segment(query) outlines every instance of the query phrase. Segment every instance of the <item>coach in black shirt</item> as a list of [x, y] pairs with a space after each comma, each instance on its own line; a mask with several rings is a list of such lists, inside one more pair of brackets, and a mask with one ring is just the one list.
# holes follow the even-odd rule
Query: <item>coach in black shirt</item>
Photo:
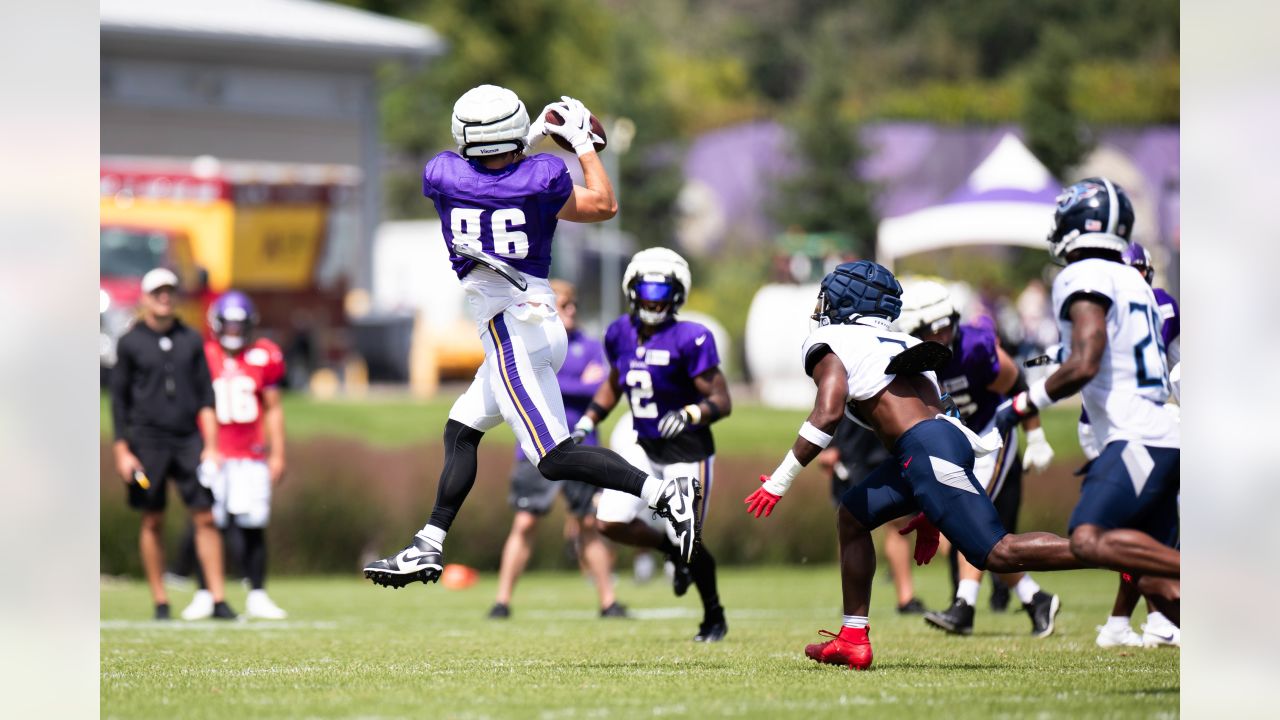
[[162, 533], [168, 481], [172, 480], [191, 513], [196, 530], [197, 553], [210, 591], [216, 603], [214, 617], [230, 619], [236, 616], [224, 603], [222, 543], [212, 515], [213, 493], [198, 480], [201, 463], [221, 464], [216, 449], [217, 424], [214, 409], [214, 395], [201, 335], [181, 322], [175, 315], [178, 279], [171, 271], [159, 267], [147, 273], [142, 280], [141, 319], [119, 340], [116, 365], [111, 376], [112, 411], [115, 431], [114, 453], [117, 471], [127, 485], [129, 505], [142, 513], [139, 547], [159, 620], [169, 618], [169, 605], [162, 577], [164, 567]]

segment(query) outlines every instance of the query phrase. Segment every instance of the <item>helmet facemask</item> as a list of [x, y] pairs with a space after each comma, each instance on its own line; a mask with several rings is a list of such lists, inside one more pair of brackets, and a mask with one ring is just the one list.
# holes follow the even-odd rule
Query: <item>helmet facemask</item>
[[671, 319], [684, 299], [680, 284], [673, 276], [646, 274], [636, 278], [629, 293], [634, 316], [644, 325], [653, 326], [661, 325]]

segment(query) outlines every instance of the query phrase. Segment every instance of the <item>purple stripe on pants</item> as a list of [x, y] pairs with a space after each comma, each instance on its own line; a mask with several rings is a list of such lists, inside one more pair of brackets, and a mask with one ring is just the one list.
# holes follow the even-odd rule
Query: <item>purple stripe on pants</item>
[[555, 443], [534, 403], [524, 387], [518, 372], [511, 339], [501, 312], [493, 318], [491, 322], [497, 334], [495, 339], [500, 346], [500, 358], [503, 364], [503, 374], [509, 395], [516, 406], [518, 413], [522, 415], [526, 428], [534, 438], [540, 457], [544, 456], [554, 447]]

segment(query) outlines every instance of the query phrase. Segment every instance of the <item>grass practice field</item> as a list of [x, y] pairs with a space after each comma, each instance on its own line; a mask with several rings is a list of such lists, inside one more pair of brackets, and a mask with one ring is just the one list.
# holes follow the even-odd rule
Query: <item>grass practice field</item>
[[[418, 585], [394, 592], [355, 578], [281, 578], [271, 581], [272, 596], [292, 614], [287, 622], [151, 622], [149, 597], [141, 582], [109, 581], [102, 586], [101, 676], [103, 718], [282, 717], [442, 718], [825, 717], [1176, 717], [1179, 710], [1179, 650], [1099, 649], [1094, 645], [1095, 627], [1107, 618], [1116, 583], [1114, 574], [1092, 571], [1038, 575], [1043, 586], [1064, 598], [1056, 635], [1040, 641], [1028, 637], [1029, 621], [1020, 610], [996, 615], [987, 609], [988, 586], [984, 584], [973, 637], [951, 637], [926, 627], [919, 616], [896, 616], [889, 581], [878, 577], [871, 618], [876, 662], [868, 673], [817, 665], [802, 655], [819, 628], [839, 629], [838, 571], [832, 566], [734, 569], [722, 571], [721, 593], [728, 610], [730, 633], [722, 644], [704, 645], [690, 641], [701, 615], [694, 594], [677, 600], [661, 578], [639, 587], [626, 578], [619, 582], [618, 595], [637, 617], [626, 621], [596, 618], [595, 593], [577, 574], [536, 573], [525, 577], [516, 593], [513, 618], [504, 622], [484, 619], [496, 586], [492, 574], [465, 592]], [[936, 562], [917, 573], [919, 596], [933, 608], [948, 598], [945, 563]], [[242, 611], [245, 591], [237, 585], [229, 592], [232, 605]], [[172, 592], [175, 616], [191, 595]]]
[[[301, 393], [287, 393], [284, 397], [287, 437], [291, 440], [338, 437], [356, 439], [381, 448], [394, 448], [422, 442], [438, 442], [450, 408], [465, 386], [448, 386], [431, 400], [417, 400], [407, 396], [376, 397], [361, 399], [320, 400]], [[780, 458], [794, 441], [796, 431], [808, 415], [808, 411], [773, 409], [751, 402], [736, 402], [731, 417], [714, 426], [718, 454], [777, 452]], [[1081, 457], [1076, 432], [1079, 407], [1069, 404], [1049, 408], [1044, 415], [1044, 425], [1048, 440], [1055, 450], [1059, 462], [1077, 462]], [[112, 425], [109, 396], [104, 392], [100, 398], [100, 427], [103, 439], [111, 437]], [[489, 444], [515, 445], [514, 434], [503, 424], [486, 434], [485, 442]], [[620, 407], [601, 425], [600, 436], [607, 437], [615, 422], [623, 413]]]

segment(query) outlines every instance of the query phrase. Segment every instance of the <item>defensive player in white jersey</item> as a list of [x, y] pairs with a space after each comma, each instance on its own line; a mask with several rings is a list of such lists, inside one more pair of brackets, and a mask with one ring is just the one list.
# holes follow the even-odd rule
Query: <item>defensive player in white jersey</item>
[[[1141, 625], [1141, 635], [1131, 628], [1131, 617], [1141, 595], [1129, 575], [1121, 575], [1115, 603], [1105, 624], [1098, 627], [1097, 645], [1101, 647], [1155, 647], [1180, 645], [1180, 628], [1174, 625], [1147, 600], [1147, 621]], [[1147, 283], [1152, 286], [1162, 320], [1161, 335], [1164, 344], [1166, 363], [1170, 369], [1171, 384], [1174, 378], [1173, 371], [1180, 361], [1180, 309], [1176, 300], [1166, 291], [1153, 284], [1155, 270], [1150, 253], [1139, 243], [1132, 241], [1123, 256], [1124, 262], [1139, 272]], [[1078, 427], [1081, 446], [1087, 458], [1093, 461], [1102, 451], [1094, 441], [1087, 415], [1083, 413]], [[1178, 403], [1176, 384], [1171, 397], [1171, 403]]]
[[939, 528], [977, 568], [1000, 572], [1081, 568], [1066, 539], [1049, 533], [1008, 534], [973, 472], [975, 455], [991, 453], [1001, 447], [998, 436], [979, 437], [956, 418], [946, 414], [935, 371], [952, 357], [948, 347], [889, 330], [901, 309], [902, 288], [891, 272], [876, 263], [863, 260], [840, 265], [822, 281], [814, 319], [821, 324], [803, 344], [803, 365], [818, 387], [814, 409], [781, 464], [746, 501], [749, 513], [767, 516], [801, 470], [832, 441], [832, 433], [844, 415], [874, 431], [892, 456], [842, 497], [837, 519], [845, 622], [839, 634], [823, 632], [833, 640], [806, 646], [806, 655], [819, 662], [865, 669], [873, 662], [867, 620], [876, 558], [870, 531], [891, 519], [919, 512], [908, 526], [917, 531], [916, 561], [926, 563], [937, 549]]
[[1134, 210], [1123, 190], [1106, 178], [1089, 178], [1066, 188], [1059, 197], [1049, 241], [1052, 255], [1068, 263], [1054, 281], [1052, 299], [1063, 342], [1063, 363], [1052, 375], [1013, 397], [996, 414], [1002, 430], [1079, 391], [1102, 453], [1089, 464], [1077, 506], [1068, 522], [1072, 552], [1084, 563], [1134, 574], [1141, 590], [1172, 623], [1178, 624], [1180, 554], [1177, 549], [1180, 435], [1177, 412], [1165, 405], [1171, 392], [1157, 299], [1140, 273], [1122, 261], [1133, 227]]
[[[376, 584], [398, 588], [414, 581], [435, 582], [442, 571], [445, 535], [475, 481], [478, 444], [484, 433], [504, 421], [512, 428], [525, 454], [546, 478], [578, 481], [643, 497], [648, 507], [672, 521], [682, 556], [689, 559], [695, 550], [701, 494], [698, 479], [649, 477], [608, 449], [575, 444], [570, 438], [556, 373], [566, 357], [567, 337], [548, 278], [554, 232], [558, 221], [599, 222], [612, 218], [618, 211], [613, 189], [595, 147], [602, 140], [592, 130], [591, 113], [578, 101], [568, 97], [543, 109], [532, 127], [524, 105], [512, 90], [483, 84], [462, 95], [454, 105], [451, 128], [459, 150], [440, 153], [423, 168], [423, 194], [434, 202], [454, 267], [485, 348], [485, 360], [470, 388], [452, 406], [444, 433], [445, 461], [431, 518], [404, 550], [365, 566], [365, 575]], [[552, 154], [525, 155], [526, 147], [546, 133], [564, 138], [575, 150], [587, 186], [574, 185], [563, 160]], [[564, 122], [558, 125], [545, 123], [546, 113], [554, 110]]]

